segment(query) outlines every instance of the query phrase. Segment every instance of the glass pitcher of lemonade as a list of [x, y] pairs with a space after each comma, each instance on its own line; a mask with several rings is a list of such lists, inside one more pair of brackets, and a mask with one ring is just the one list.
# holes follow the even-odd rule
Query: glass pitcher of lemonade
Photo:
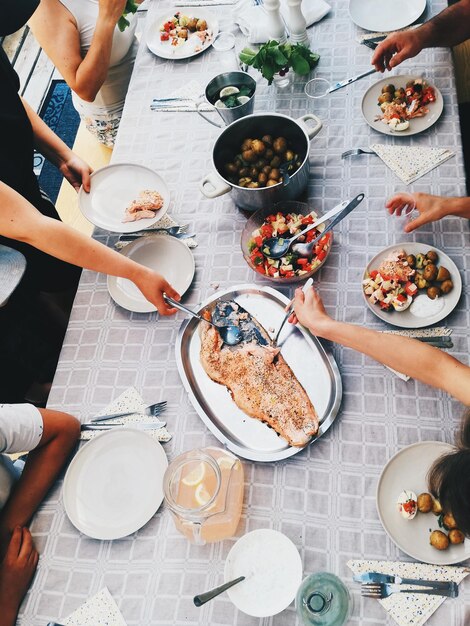
[[173, 515], [176, 528], [192, 542], [200, 545], [225, 539], [234, 536], [240, 519], [243, 501], [244, 485], [244, 476], [242, 464], [238, 458], [225, 450], [215, 447], [208, 447], [187, 452], [177, 457], [168, 467], [164, 476], [164, 488], [165, 500]]

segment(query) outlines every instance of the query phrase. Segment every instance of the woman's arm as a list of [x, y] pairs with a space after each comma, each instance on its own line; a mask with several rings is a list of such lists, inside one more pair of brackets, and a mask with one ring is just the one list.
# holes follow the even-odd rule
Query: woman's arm
[[99, 90], [106, 79], [109, 67], [114, 29], [125, 7], [126, 0], [99, 0], [99, 13], [91, 45], [83, 59], [81, 51], [80, 37], [74, 17], [59, 0], [42, 0], [38, 8], [30, 19], [29, 24], [37, 40], [60, 72], [72, 90], [81, 98], [86, 101], [93, 102]]
[[298, 321], [314, 334], [358, 351], [400, 372], [427, 384], [444, 390], [468, 406], [470, 406], [470, 368], [446, 353], [417, 340], [397, 335], [382, 333], [348, 323], [338, 322], [330, 318], [325, 310], [320, 296], [311, 287], [304, 296], [300, 288], [296, 290], [294, 305], [295, 312], [289, 320], [294, 324]]
[[179, 300], [179, 295], [162, 276], [114, 251], [102, 244], [86, 236], [56, 219], [45, 217], [29, 202], [8, 186], [0, 182], [0, 234], [6, 237], [27, 243], [52, 256], [72, 264], [106, 274], [123, 277], [133, 281], [148, 300], [157, 307], [160, 314], [167, 315], [175, 313], [176, 309], [169, 307], [163, 299], [163, 292]]

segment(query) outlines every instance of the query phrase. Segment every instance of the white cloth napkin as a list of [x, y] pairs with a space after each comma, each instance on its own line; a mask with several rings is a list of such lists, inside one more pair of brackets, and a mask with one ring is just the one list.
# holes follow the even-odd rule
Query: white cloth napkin
[[[359, 560], [351, 560], [346, 563], [355, 575], [370, 572], [375, 572], [399, 576], [405, 578], [410, 578], [426, 580], [453, 581], [458, 584], [466, 577], [470, 569], [462, 567], [429, 565], [421, 563], [414, 563]], [[422, 626], [443, 602], [447, 599], [442, 596], [423, 594], [413, 594], [410, 590], [410, 594], [404, 593], [396, 593], [387, 598], [378, 601], [396, 622], [400, 626]]]
[[107, 588], [105, 587], [68, 617], [64, 622], [64, 626], [127, 626], [119, 609]]
[[[196, 112], [198, 101], [202, 102], [199, 109], [203, 111], [213, 111], [213, 106], [204, 100], [204, 86], [197, 81], [193, 80], [169, 94], [165, 94], [163, 97], [187, 98], [190, 100], [180, 102], [176, 101], [162, 102], [158, 102], [158, 97], [156, 99], [158, 106], [154, 111], [161, 111], [165, 112], [170, 111]], [[150, 104], [152, 105], [154, 101]]]
[[[177, 226], [181, 225], [177, 222], [166, 213], [160, 220], [153, 224], [151, 228], [167, 228], [173, 226]], [[190, 248], [196, 248], [198, 244], [194, 238], [190, 238], [180, 240], [184, 243]], [[117, 241], [113, 246], [118, 250], [122, 249], [131, 242], [129, 241]], [[139, 236], [150, 236], [155, 233], [150, 232], [146, 234], [144, 229]], [[138, 221], [136, 224], [136, 232], [138, 228]], [[161, 234], [165, 234], [163, 231]]]
[[[241, 0], [235, 5], [234, 12], [234, 20], [250, 44], [260, 44], [269, 41], [269, 27], [266, 15], [266, 11], [262, 4], [254, 4], [252, 0]], [[330, 11], [331, 7], [323, 0], [303, 0], [301, 7], [304, 16], [308, 27], [321, 20]], [[281, 0], [280, 13], [286, 25], [288, 25], [289, 10], [287, 4]]]
[[[105, 408], [95, 415], [102, 415], [136, 410], [134, 414], [124, 417], [107, 420], [102, 423], [111, 424], [114, 422], [125, 423], [130, 425], [134, 424], [151, 423], [154, 419], [139, 412], [147, 406], [138, 392], [134, 387], [130, 387], [125, 391]], [[159, 441], [163, 442], [167, 442], [171, 440], [172, 436], [166, 428], [145, 430], [145, 432]], [[82, 431], [80, 436], [81, 440], [89, 440], [104, 431], [92, 430], [94, 431]], [[89, 421], [87, 419], [82, 421]]]
[[369, 146], [396, 175], [406, 184], [410, 184], [455, 155], [455, 153], [445, 148], [396, 146], [377, 144]]

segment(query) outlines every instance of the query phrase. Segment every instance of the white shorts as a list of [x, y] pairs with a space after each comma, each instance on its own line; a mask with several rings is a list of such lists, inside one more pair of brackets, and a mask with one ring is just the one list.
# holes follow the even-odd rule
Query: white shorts
[[18, 476], [18, 472], [9, 458], [2, 453], [13, 453], [30, 451], [37, 447], [42, 437], [43, 431], [43, 421], [40, 411], [31, 404], [0, 404], [0, 509], [4, 506], [13, 485]]

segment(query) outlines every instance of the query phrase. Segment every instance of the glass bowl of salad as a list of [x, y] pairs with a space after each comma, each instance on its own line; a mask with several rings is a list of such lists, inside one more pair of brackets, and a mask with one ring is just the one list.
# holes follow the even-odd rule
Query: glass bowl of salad
[[[327, 233], [315, 246], [310, 256], [302, 257], [290, 250], [280, 259], [270, 259], [263, 254], [263, 242], [270, 237], [282, 237], [289, 238], [303, 231], [323, 214], [317, 209], [312, 209], [308, 204], [296, 201], [282, 201], [270, 208], [260, 209], [250, 217], [245, 226], [241, 239], [241, 247], [245, 260], [252, 269], [268, 280], [280, 283], [290, 283], [304, 281], [320, 269], [328, 257], [332, 242], [332, 232]], [[299, 238], [298, 242], [308, 243], [322, 233], [327, 224], [321, 224], [318, 228], [310, 231], [303, 237]]]

